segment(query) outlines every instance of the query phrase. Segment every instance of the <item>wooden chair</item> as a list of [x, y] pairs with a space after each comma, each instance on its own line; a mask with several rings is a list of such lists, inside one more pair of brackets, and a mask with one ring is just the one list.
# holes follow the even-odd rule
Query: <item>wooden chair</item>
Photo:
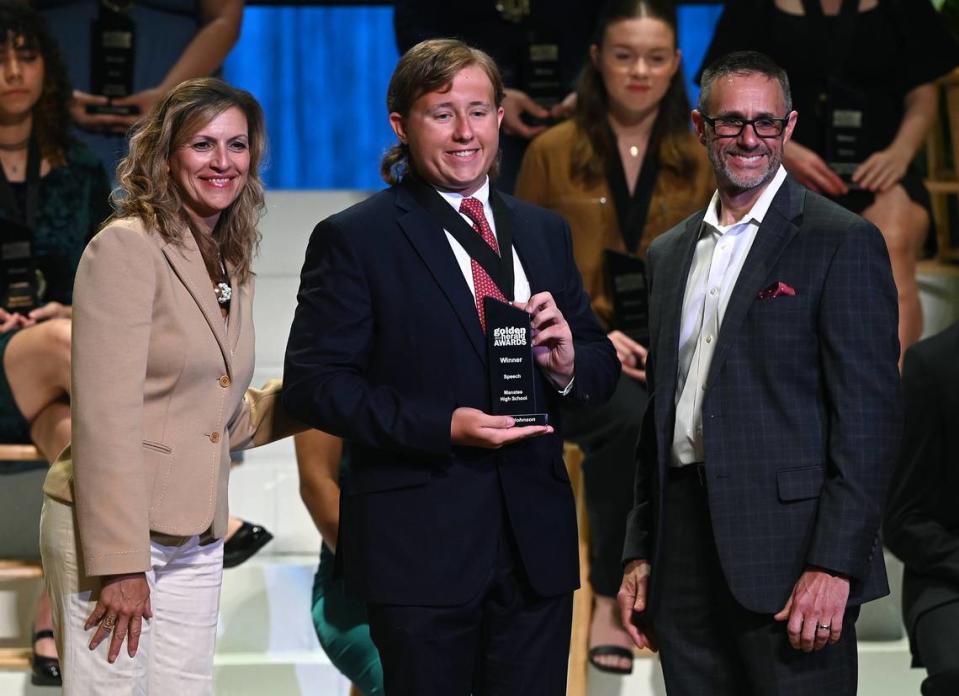
[[[564, 449], [564, 458], [570, 478], [575, 498], [578, 527], [580, 578], [581, 588], [574, 593], [567, 696], [587, 696], [589, 664], [588, 658], [589, 634], [593, 605], [593, 593], [589, 583], [590, 561], [589, 524], [587, 515], [582, 467], [583, 453], [574, 443], [566, 442]], [[634, 650], [637, 658], [651, 659], [655, 655], [650, 650]]]
[[578, 447], [571, 443], [566, 443], [564, 450], [564, 457], [575, 497], [578, 526], [580, 577], [580, 589], [574, 593], [567, 693], [568, 696], [587, 696], [588, 646], [593, 597], [589, 581], [589, 529], [584, 492], [584, 482], [581, 465], [583, 456]]
[[[950, 214], [949, 196], [959, 196], [959, 178], [956, 173], [959, 168], [959, 67], [939, 80], [938, 85], [945, 108], [945, 117], [940, 116], [937, 124], [933, 127], [927, 140], [926, 155], [928, 167], [928, 177], [924, 182], [931, 195], [933, 210], [933, 224], [938, 240], [940, 261], [959, 262], [959, 239], [954, 239], [950, 229], [959, 224]], [[947, 141], [949, 142], [948, 151], [951, 155], [951, 163], [947, 162]]]
[[[0, 561], [0, 583], [28, 579], [36, 579], [42, 577], [42, 570], [39, 561], [33, 559], [29, 560], [17, 559], [5, 559]], [[0, 461], [40, 461], [44, 459], [33, 445], [23, 444], [0, 444]], [[0, 669], [29, 669], [30, 647], [0, 647]]]

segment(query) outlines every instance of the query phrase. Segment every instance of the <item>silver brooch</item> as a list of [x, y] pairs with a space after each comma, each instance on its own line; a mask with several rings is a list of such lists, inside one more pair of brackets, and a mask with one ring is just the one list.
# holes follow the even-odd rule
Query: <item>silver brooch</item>
[[229, 304], [232, 296], [232, 290], [229, 284], [224, 282], [220, 282], [215, 285], [214, 290], [217, 301], [220, 305], [224, 305]]

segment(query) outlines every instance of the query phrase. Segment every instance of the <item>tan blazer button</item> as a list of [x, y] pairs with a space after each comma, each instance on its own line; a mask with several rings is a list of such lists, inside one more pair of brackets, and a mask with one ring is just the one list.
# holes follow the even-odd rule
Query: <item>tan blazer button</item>
[[218, 381], [221, 387], [228, 388], [231, 384], [231, 378], [227, 375], [222, 375]]
[[218, 432], [215, 432], [211, 433], [210, 438], [211, 442], [216, 443], [220, 442], [220, 433]]

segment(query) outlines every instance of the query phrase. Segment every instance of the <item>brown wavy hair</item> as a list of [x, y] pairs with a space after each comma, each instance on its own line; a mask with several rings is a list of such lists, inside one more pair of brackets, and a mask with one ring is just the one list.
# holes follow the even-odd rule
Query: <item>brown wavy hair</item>
[[[258, 168], [265, 155], [266, 135], [262, 108], [250, 93], [233, 87], [216, 78], [198, 78], [182, 82], [168, 93], [132, 130], [128, 155], [119, 162], [117, 173], [118, 187], [110, 197], [116, 212], [112, 219], [137, 216], [168, 242], [182, 243], [182, 231], [185, 226], [193, 233], [211, 277], [219, 276], [219, 261], [221, 257], [235, 268], [239, 282], [245, 282], [252, 275], [251, 263], [260, 239], [257, 225], [264, 209], [264, 191]], [[246, 184], [236, 199], [220, 216], [212, 236], [199, 233], [186, 212], [181, 191], [171, 176], [169, 161], [174, 152], [215, 117], [232, 107], [237, 107], [245, 114], [248, 126], [250, 165]]]
[[[431, 39], [416, 44], [402, 56], [390, 80], [387, 96], [387, 113], [399, 113], [405, 120], [416, 100], [426, 92], [450, 90], [453, 79], [463, 69], [476, 65], [484, 71], [492, 83], [495, 105], [500, 108], [505, 96], [504, 83], [494, 60], [484, 52], [456, 39]], [[410, 150], [406, 143], [398, 143], [386, 151], [381, 161], [380, 173], [384, 181], [390, 185], [398, 184], [410, 169]], [[490, 171], [490, 176], [495, 176], [497, 169], [499, 156]]]
[[49, 33], [44, 18], [28, 4], [20, 0], [0, 0], [0, 47], [5, 46], [12, 36], [16, 47], [37, 51], [44, 61], [43, 87], [39, 98], [32, 111], [33, 118], [32, 133], [36, 136], [41, 154], [53, 166], [59, 166], [65, 163], [65, 154], [70, 144], [70, 125], [69, 102], [72, 97], [72, 90], [58, 46]]
[[[610, 142], [608, 126], [609, 98], [600, 72], [591, 60], [587, 60], [579, 76], [576, 90], [577, 102], [573, 118], [577, 126], [586, 136], [586, 142], [578, 145], [571, 155], [571, 177], [593, 184], [605, 177], [610, 158], [618, 156], [614, 144]], [[680, 65], [673, 76], [660, 104], [647, 150], [658, 154], [660, 166], [684, 177], [693, 175], [696, 165], [694, 158], [684, 151], [679, 143], [689, 134], [690, 106]], [[677, 33], [676, 12], [672, 0], [612, 0], [599, 20], [593, 45], [602, 46], [609, 25], [629, 19], [648, 17], [662, 21], [672, 29], [675, 44]]]

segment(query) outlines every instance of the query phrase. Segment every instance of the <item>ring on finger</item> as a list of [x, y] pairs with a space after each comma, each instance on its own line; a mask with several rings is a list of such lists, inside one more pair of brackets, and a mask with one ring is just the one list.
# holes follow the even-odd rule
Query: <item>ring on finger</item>
[[101, 622], [101, 626], [109, 631], [112, 631], [116, 623], [116, 616], [112, 615], [107, 615]]
[[831, 631], [831, 625], [829, 624], [817, 623], [817, 630], [822, 631]]

